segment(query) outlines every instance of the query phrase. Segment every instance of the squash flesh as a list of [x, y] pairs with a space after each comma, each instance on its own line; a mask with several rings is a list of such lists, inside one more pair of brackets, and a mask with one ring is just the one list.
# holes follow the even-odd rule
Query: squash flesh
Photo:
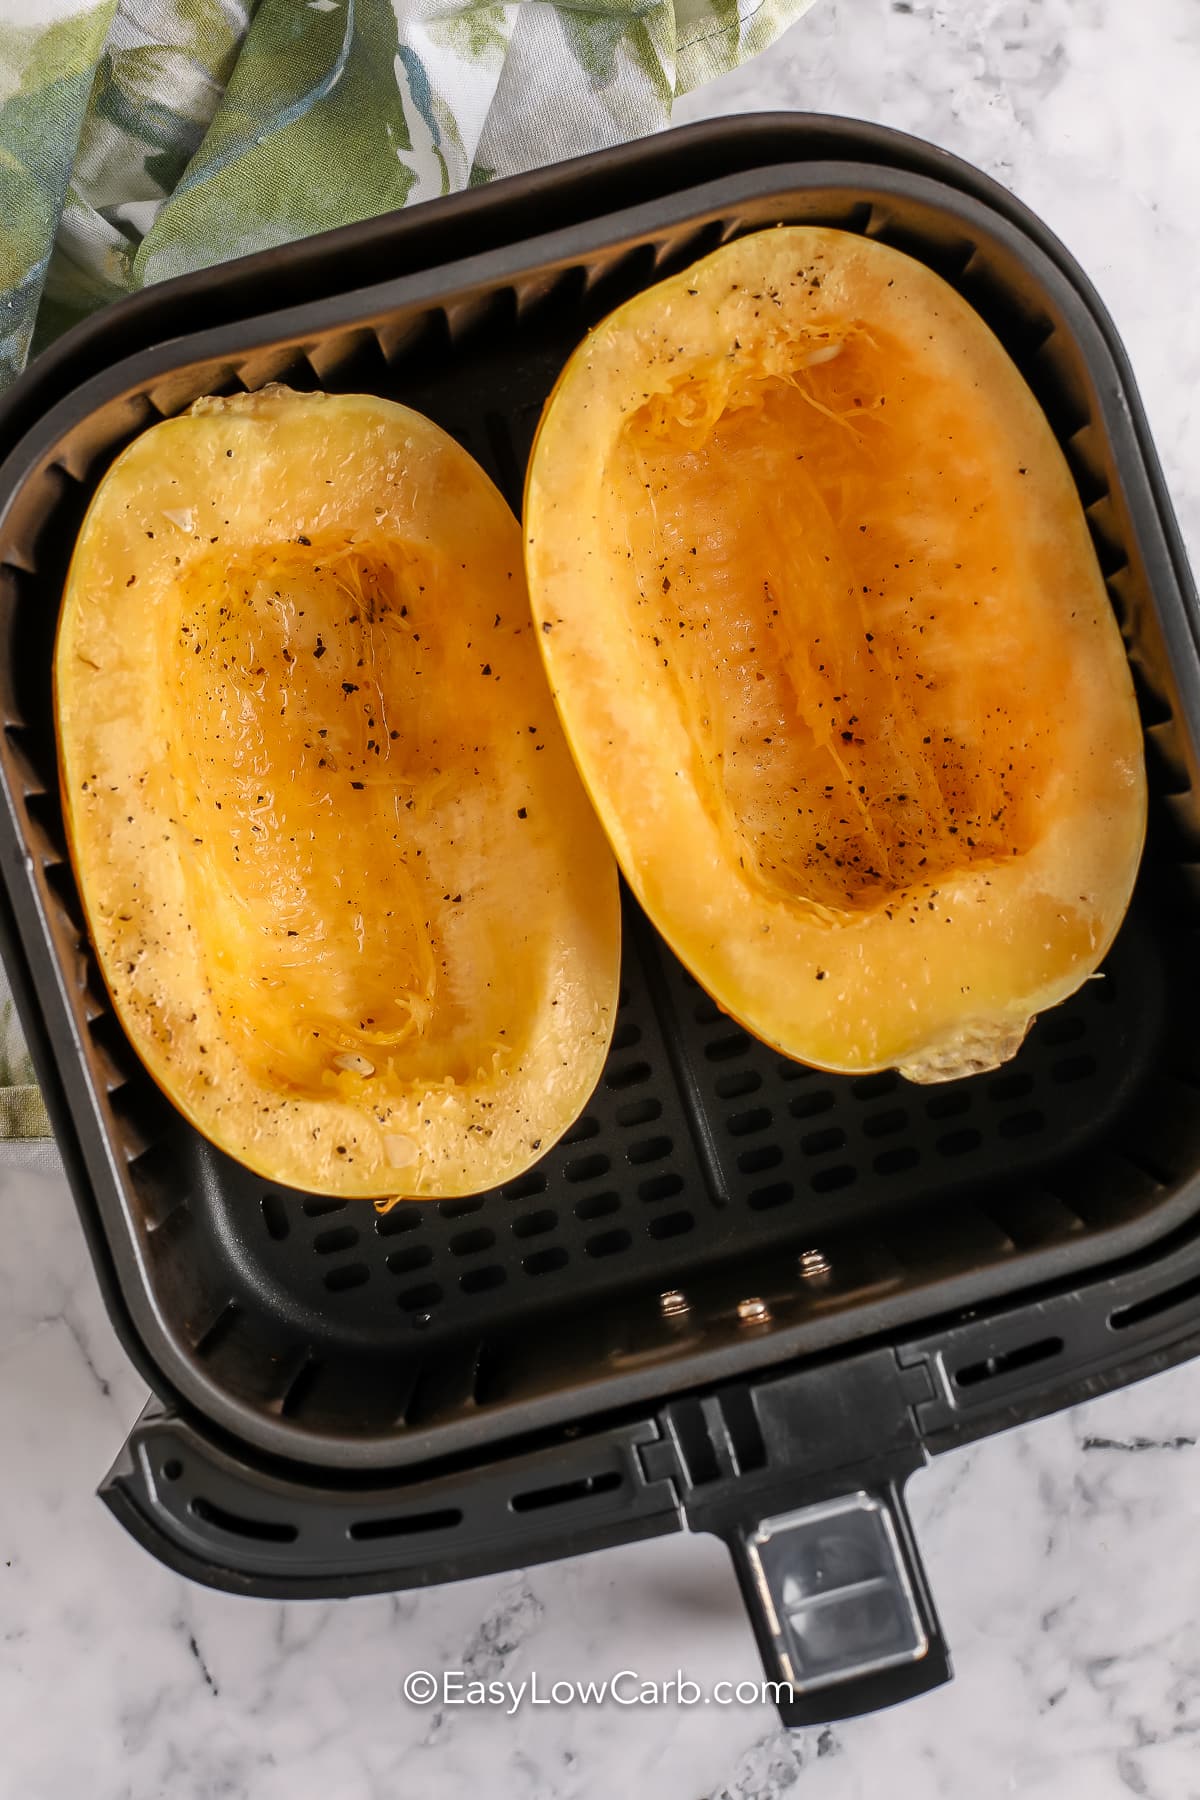
[[615, 1010], [619, 938], [615, 870], [566, 753], [534, 647], [515, 521], [478, 466], [427, 420], [380, 400], [266, 393], [206, 404], [136, 440], [106, 478], [80, 535], [55, 656], [63, 788], [76, 867], [95, 944], [120, 1017], [150, 1072], [202, 1131], [270, 1179], [346, 1196], [451, 1195], [484, 1189], [523, 1170], [576, 1118], [600, 1073]]
[[619, 309], [575, 355], [546, 409], [527, 490], [527, 569], [546, 662], [576, 758], [632, 886], [677, 952], [725, 1009], [791, 1056], [847, 1072], [897, 1065], [918, 1079], [947, 1079], [1012, 1055], [1034, 1014], [1072, 991], [1100, 961], [1128, 903], [1144, 830], [1145, 798], [1139, 726], [1127, 667], [1071, 478], [1036, 403], [981, 320], [933, 273], [887, 247], [832, 231], [794, 227], [740, 241]]
[[[313, 1099], [324, 1092], [331, 1056], [357, 1056], [417, 1079], [471, 1080], [481, 1042], [500, 1051], [507, 1032], [527, 1038], [540, 998], [521, 965], [494, 956], [495, 919], [465, 896], [478, 894], [492, 859], [503, 860], [512, 828], [494, 815], [498, 730], [486, 720], [465, 784], [456, 758], [464, 684], [482, 685], [479, 660], [466, 644], [429, 630], [425, 596], [447, 591], [446, 573], [398, 539], [365, 546], [323, 533], [304, 547], [265, 545], [243, 568], [201, 565], [181, 587], [185, 611], [178, 645], [179, 707], [191, 726], [169, 749], [185, 820], [211, 849], [185, 868], [196, 916], [234, 894], [237, 904], [216, 950], [213, 973], [247, 1066]], [[376, 884], [363, 847], [396, 845], [389, 881]], [[248, 970], [258, 964], [253, 1021], [232, 1011]], [[301, 1015], [310, 1029], [298, 1037], [293, 1022]], [[346, 616], [341, 630], [329, 624], [339, 610]]]

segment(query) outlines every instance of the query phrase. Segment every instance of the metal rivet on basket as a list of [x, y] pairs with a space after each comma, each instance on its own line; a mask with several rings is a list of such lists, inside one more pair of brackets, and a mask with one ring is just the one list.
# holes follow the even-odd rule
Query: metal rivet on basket
[[770, 1307], [762, 1298], [753, 1297], [738, 1301], [737, 1312], [738, 1322], [742, 1325], [763, 1325], [771, 1322], [772, 1316]]
[[660, 1312], [664, 1318], [677, 1318], [688, 1313], [689, 1309], [689, 1303], [685, 1294], [680, 1290], [667, 1290], [660, 1294], [659, 1300]]
[[798, 1259], [798, 1271], [801, 1277], [807, 1279], [826, 1278], [830, 1272], [830, 1263], [822, 1251], [810, 1248], [802, 1252]]

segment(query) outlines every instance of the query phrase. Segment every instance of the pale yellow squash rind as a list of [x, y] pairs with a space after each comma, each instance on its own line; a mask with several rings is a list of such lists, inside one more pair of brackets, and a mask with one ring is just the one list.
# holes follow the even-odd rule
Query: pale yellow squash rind
[[[1066, 997], [1099, 966], [1129, 904], [1145, 832], [1146, 796], [1141, 730], [1128, 666], [1072, 476], [1043, 413], [999, 342], [962, 298], [926, 266], [877, 242], [826, 228], [787, 227], [741, 239], [618, 308], [573, 354], [548, 404], [535, 444], [526, 490], [526, 566], [544, 660], [576, 762], [632, 889], [673, 949], [724, 1010], [790, 1057], [847, 1074], [898, 1067], [915, 1080], [942, 1080], [995, 1066], [1017, 1050], [1033, 1017]], [[943, 706], [953, 715], [954, 755], [977, 789], [993, 779], [972, 756], [971, 682], [983, 713], [1008, 710], [1030, 777], [1012, 798], [1020, 843], [1006, 844], [1002, 806], [985, 857], [956, 869], [946, 849], [953, 811], [935, 821], [941, 865], [930, 882], [892, 820], [887, 827], [905, 872], [893, 886], [863, 878], [844, 907], [827, 902], [842, 873], [821, 865], [819, 832], [782, 876], [771, 861], [771, 818], [757, 818], [753, 845], [741, 825], [761, 780], [799, 812], [814, 800], [811, 780], [783, 788], [766, 759], [792, 754], [803, 733], [809, 774], [827, 753], [850, 803], [877, 804], [854, 712], [826, 744], [817, 708], [847, 704], [841, 686], [873, 703], [874, 607], [903, 680], [907, 746], [936, 743]], [[761, 756], [737, 791], [711, 744], [746, 746], [717, 716], [724, 694], [752, 711], [765, 625], [788, 639], [765, 673], [805, 706], [775, 708]], [[754, 407], [777, 421], [771, 454], [786, 491], [753, 486]], [[712, 625], [725, 653], [742, 644], [743, 665], [718, 680], [693, 634]], [[890, 546], [860, 579], [856, 563], [884, 534]], [[913, 686], [922, 657], [937, 676], [927, 695]], [[1004, 736], [996, 726], [989, 749], [1003, 778]], [[836, 682], [819, 661], [833, 642], [839, 662]], [[891, 731], [886, 705], [876, 704], [875, 725]], [[680, 498], [689, 481], [704, 504]]]
[[70, 847], [92, 940], [120, 1022], [155, 1082], [204, 1135], [269, 1181], [337, 1197], [447, 1197], [482, 1191], [522, 1173], [576, 1120], [598, 1080], [611, 1035], [618, 989], [619, 919], [616, 868], [575, 773], [552, 708], [527, 607], [518, 524], [482, 469], [437, 426], [406, 408], [368, 396], [301, 395], [275, 390], [205, 402], [137, 437], [103, 479], [78, 539], [63, 602], [54, 666], [61, 780]]

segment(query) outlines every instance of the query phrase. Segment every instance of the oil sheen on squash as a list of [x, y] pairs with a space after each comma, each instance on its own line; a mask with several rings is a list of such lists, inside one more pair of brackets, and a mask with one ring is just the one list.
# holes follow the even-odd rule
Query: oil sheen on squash
[[343, 1196], [451, 1196], [487, 1188], [525, 1169], [575, 1120], [596, 1083], [611, 1034], [620, 954], [616, 869], [563, 742], [533, 638], [516, 521], [478, 465], [429, 420], [383, 400], [268, 391], [207, 402], [137, 438], [102, 482], [75, 551], [58, 635], [56, 681], [62, 781], [72, 854], [95, 946], [121, 1021], [152, 1076], [205, 1135], [272, 1181]]
[[877, 242], [825, 228], [784, 228], [743, 238], [621, 307], [574, 353], [544, 414], [527, 485], [526, 564], [542, 650], [575, 758], [630, 882], [662, 933], [721, 1006], [773, 1046], [819, 1067], [850, 1072], [896, 1066], [916, 1080], [939, 1080], [998, 1065], [1019, 1047], [1033, 1015], [1071, 993], [1100, 963], [1129, 902], [1145, 829], [1145, 785], [1140, 727], [1127, 662], [1073, 481], [1046, 419], [1006, 353], [975, 312], [927, 267]]

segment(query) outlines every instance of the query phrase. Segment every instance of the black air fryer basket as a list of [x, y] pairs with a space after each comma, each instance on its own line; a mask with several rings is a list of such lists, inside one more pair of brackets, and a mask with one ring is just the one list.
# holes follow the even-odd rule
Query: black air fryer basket
[[[905, 1479], [933, 1453], [1165, 1367], [1200, 1349], [1200, 1054], [1192, 1032], [1197, 977], [1200, 693], [1196, 601], [1129, 369], [1106, 313], [1065, 250], [1013, 198], [964, 164], [894, 133], [845, 121], [763, 115], [695, 128], [328, 235], [151, 290], [78, 330], [36, 363], [0, 410], [0, 843], [6, 959], [112, 1320], [155, 1395], [101, 1489], [120, 1521], [164, 1563], [230, 1591], [282, 1596], [343, 1595], [432, 1583], [689, 1527], [727, 1539], [769, 1673], [793, 1683], [788, 1722], [826, 1721], [892, 1702], [946, 1680], [950, 1666], [902, 1502]], [[584, 331], [637, 289], [743, 232], [782, 221], [824, 222], [893, 243], [946, 276], [998, 333], [1045, 409], [1073, 470], [1135, 674], [1151, 775], [1151, 828], [1135, 900], [1101, 978], [1041, 1020], [1004, 1070], [927, 1090], [888, 1075], [836, 1078], [784, 1061], [723, 1018], [628, 901], [622, 998], [613, 1051], [587, 1113], [535, 1170], [496, 1193], [389, 1212], [271, 1188], [210, 1146], [161, 1098], [122, 1036], [88, 944], [63, 836], [51, 701], [51, 648], [67, 561], [86, 506], [113, 457], [139, 431], [204, 394], [287, 384], [383, 394], [426, 412], [461, 439], [516, 505], [542, 401]]]

